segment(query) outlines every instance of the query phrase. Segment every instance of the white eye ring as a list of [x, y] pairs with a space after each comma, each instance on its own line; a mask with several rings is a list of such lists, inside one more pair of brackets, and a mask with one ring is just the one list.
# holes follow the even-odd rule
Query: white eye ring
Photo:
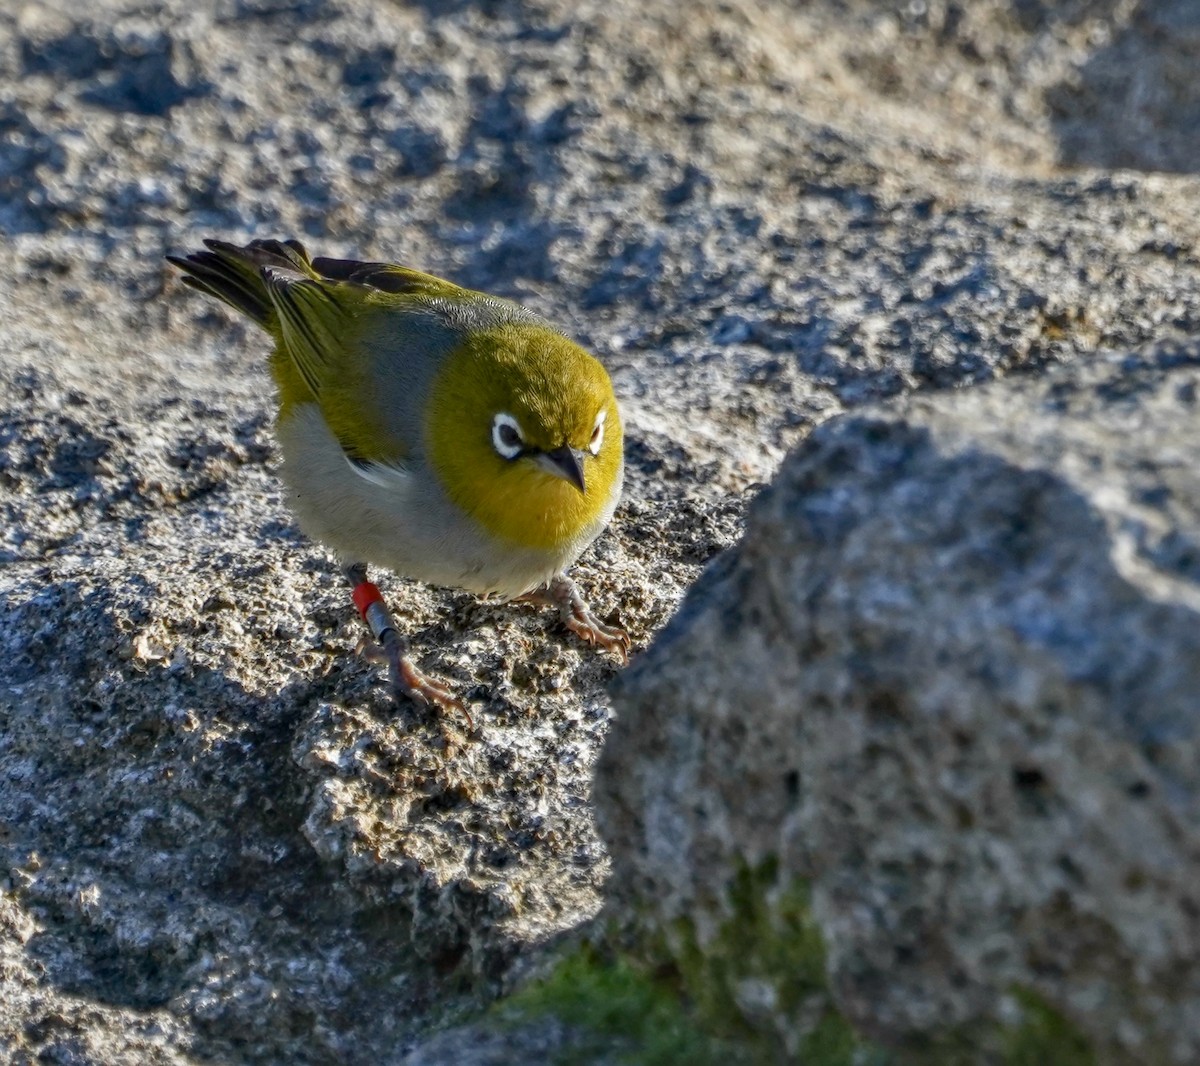
[[607, 409], [602, 409], [598, 414], [596, 420], [588, 446], [588, 451], [594, 456], [598, 455], [604, 439], [604, 428], [607, 416]]
[[519, 456], [524, 449], [524, 436], [518, 421], [510, 415], [502, 412], [495, 415], [492, 425], [492, 443], [497, 453], [502, 457], [509, 460], [514, 459]]

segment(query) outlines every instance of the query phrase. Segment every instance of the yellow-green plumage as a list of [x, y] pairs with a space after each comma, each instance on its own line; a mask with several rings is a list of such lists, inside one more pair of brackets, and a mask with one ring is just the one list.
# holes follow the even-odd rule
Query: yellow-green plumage
[[[606, 492], [579, 492], [573, 485], [534, 466], [516, 466], [496, 453], [486, 432], [462, 433], [462, 425], [488, 426], [492, 412], [508, 410], [528, 430], [527, 443], [546, 451], [563, 444], [582, 450], [587, 447], [597, 411], [607, 410], [606, 432], [619, 444], [622, 427], [608, 377], [601, 365], [577, 345], [544, 327], [519, 322], [476, 333], [449, 355], [433, 383], [427, 409], [428, 458], [440, 474], [453, 500], [488, 530], [516, 544], [547, 549], [569, 542], [578, 531], [598, 521], [608, 501]], [[612, 485], [619, 478], [622, 456], [618, 447], [611, 447], [595, 457], [588, 478], [600, 486]]]
[[[289, 286], [278, 300], [284, 310], [271, 331], [276, 343], [270, 366], [279, 391], [280, 415], [285, 419], [297, 404], [317, 402], [328, 425], [345, 450], [354, 458], [383, 462], [402, 462], [412, 450], [402, 427], [389, 424], [384, 412], [363, 399], [372, 392], [371, 364], [362, 358], [362, 333], [372, 325], [374, 315], [387, 314], [390, 309], [372, 300], [373, 291], [352, 283], [314, 281], [310, 284], [300, 283]], [[389, 297], [394, 303], [404, 297]]]

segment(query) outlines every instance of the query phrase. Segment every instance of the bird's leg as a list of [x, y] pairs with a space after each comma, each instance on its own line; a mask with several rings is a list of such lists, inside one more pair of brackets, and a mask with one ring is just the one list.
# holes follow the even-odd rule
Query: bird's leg
[[460, 712], [466, 719], [470, 730], [474, 732], [474, 723], [467, 709], [446, 687], [427, 676], [414, 665], [408, 656], [408, 644], [395, 627], [379, 590], [367, 577], [366, 564], [347, 565], [343, 571], [352, 588], [352, 599], [374, 638], [373, 642], [364, 638], [358, 649], [369, 661], [388, 664], [392, 688], [422, 703]]
[[544, 585], [519, 597], [520, 600], [552, 606], [558, 610], [561, 619], [568, 628], [587, 642], [595, 644], [616, 655], [624, 665], [627, 661], [631, 640], [624, 630], [609, 626], [597, 619], [583, 599], [576, 584], [564, 574], [560, 574]]

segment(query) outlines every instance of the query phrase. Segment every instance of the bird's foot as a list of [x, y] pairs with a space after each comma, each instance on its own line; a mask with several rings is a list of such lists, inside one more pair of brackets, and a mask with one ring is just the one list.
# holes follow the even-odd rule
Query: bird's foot
[[407, 644], [394, 625], [378, 588], [366, 578], [366, 567], [360, 564], [346, 568], [346, 575], [352, 585], [352, 597], [374, 640], [363, 638], [357, 651], [370, 661], [387, 665], [393, 690], [423, 704], [433, 706], [443, 711], [460, 713], [466, 720], [470, 733], [475, 731], [473, 719], [466, 707], [446, 686], [422, 672], [409, 658]]
[[519, 598], [556, 607], [564, 624], [573, 632], [587, 642], [598, 646], [618, 657], [623, 665], [627, 663], [631, 640], [625, 631], [602, 622], [591, 612], [574, 582], [564, 575], [560, 575], [545, 585]]
[[474, 722], [465, 705], [443, 684], [421, 671], [406, 654], [406, 644], [394, 628], [388, 628], [382, 633], [379, 644], [365, 637], [360, 642], [357, 650], [368, 661], [388, 666], [391, 685], [396, 692], [404, 694], [418, 702], [444, 711], [460, 713], [466, 720], [470, 731], [474, 732]]

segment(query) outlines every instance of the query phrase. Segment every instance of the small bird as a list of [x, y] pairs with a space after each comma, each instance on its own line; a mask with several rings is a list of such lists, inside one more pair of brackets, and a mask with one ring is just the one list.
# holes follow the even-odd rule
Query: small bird
[[184, 282], [223, 301], [259, 324], [276, 342], [269, 365], [277, 388], [276, 432], [283, 460], [281, 474], [303, 531], [339, 555], [355, 603], [375, 640], [362, 646], [371, 659], [388, 663], [393, 687], [417, 700], [470, 715], [449, 689], [417, 668], [366, 568], [370, 563], [430, 584], [553, 605], [572, 632], [626, 660], [630, 642], [626, 632], [598, 621], [565, 571], [608, 524], [620, 497], [623, 479], [622, 422], [610, 379], [600, 362], [537, 315], [510, 301], [468, 289], [398, 264], [310, 257], [299, 241], [256, 240], [244, 246], [206, 239], [206, 251], [167, 259], [184, 272]]

